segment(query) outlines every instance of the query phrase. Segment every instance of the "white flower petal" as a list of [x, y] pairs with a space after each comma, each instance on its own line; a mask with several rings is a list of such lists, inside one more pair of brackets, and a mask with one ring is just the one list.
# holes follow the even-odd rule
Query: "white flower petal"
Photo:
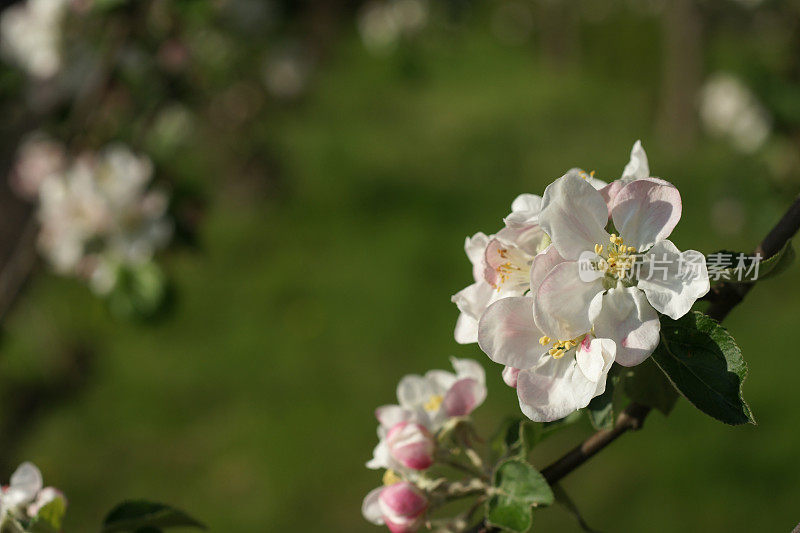
[[397, 397], [401, 406], [405, 408], [412, 409], [426, 402], [434, 392], [428, 380], [418, 375], [407, 375], [400, 380], [397, 389]]
[[668, 237], [680, 219], [682, 207], [680, 194], [674, 186], [662, 180], [640, 179], [629, 183], [615, 196], [611, 212], [614, 224], [623, 239], [626, 246], [633, 246], [639, 251], [644, 251], [656, 243]]
[[544, 193], [542, 210], [539, 216], [539, 224], [550, 237], [560, 253], [564, 258], [574, 260], [578, 258], [582, 252], [594, 249], [595, 244], [604, 244], [608, 242], [609, 235], [604, 229], [608, 220], [608, 208], [602, 196], [591, 184], [574, 174], [568, 173], [549, 185]]
[[462, 359], [451, 357], [450, 360], [453, 367], [456, 372], [457, 379], [470, 378], [474, 379], [477, 383], [485, 383], [485, 371], [482, 365], [473, 359], [464, 358]]
[[629, 163], [624, 168], [621, 178], [624, 180], [633, 180], [646, 178], [650, 177], [650, 173], [648, 161], [646, 154], [639, 140], [637, 140], [633, 146], [631, 151]]
[[381, 425], [385, 428], [389, 428], [401, 422], [413, 420], [414, 416], [412, 411], [397, 405], [385, 405], [375, 409], [375, 415]]
[[604, 291], [601, 278], [591, 282], [583, 281], [580, 275], [580, 263], [573, 261], [567, 261], [557, 265], [545, 276], [538, 289], [534, 299], [534, 318], [537, 326], [549, 337], [560, 340], [568, 340], [587, 332], [592, 328], [589, 316], [589, 305], [593, 298], [600, 292]]
[[9, 506], [13, 507], [21, 505], [25, 505], [33, 501], [38, 493], [43, 487], [43, 482], [40, 470], [32, 462], [23, 462], [11, 476], [9, 485], [2, 495], [2, 502], [4, 506]]
[[544, 351], [539, 343], [542, 333], [535, 325], [532, 312], [533, 299], [529, 297], [514, 297], [500, 300], [489, 307], [480, 322], [479, 331], [479, 346], [493, 361], [518, 368], [529, 368], [537, 364]]
[[366, 520], [375, 525], [383, 525], [384, 521], [380, 507], [379, 502], [380, 493], [384, 490], [384, 487], [378, 487], [367, 494], [362, 503], [362, 514]]
[[521, 409], [526, 416], [535, 421], [542, 422], [557, 420], [566, 416], [578, 409], [585, 407], [595, 394], [597, 383], [586, 378], [578, 368], [573, 349], [558, 360], [547, 356], [540, 365], [532, 369], [520, 371], [517, 380], [517, 390]]
[[497, 296], [497, 291], [484, 281], [479, 281], [467, 287], [458, 293], [453, 295], [451, 299], [456, 305], [461, 312], [458, 319], [454, 333], [456, 341], [461, 344], [465, 344], [477, 342], [478, 324], [480, 317], [488, 306]]
[[507, 227], [502, 229], [497, 233], [496, 238], [503, 242], [518, 248], [529, 256], [533, 256], [541, 251], [546, 235], [541, 227], [537, 224], [517, 228]]
[[634, 366], [639, 364], [652, 354], [659, 342], [660, 324], [657, 313], [647, 300], [645, 294], [639, 289], [635, 287], [611, 289], [602, 296], [602, 306], [598, 315], [593, 320], [594, 332], [597, 337], [612, 339], [616, 345], [616, 362], [624, 366]]
[[519, 195], [512, 203], [511, 207], [512, 211], [504, 220], [505, 224], [511, 228], [518, 228], [527, 226], [536, 223], [541, 208], [542, 198], [537, 195], [524, 193]]
[[639, 275], [638, 287], [644, 291], [650, 304], [659, 312], [677, 320], [688, 312], [697, 299], [705, 295], [711, 289], [704, 257], [700, 252], [689, 250], [681, 253], [671, 241], [666, 240], [658, 243], [643, 257], [643, 263]]

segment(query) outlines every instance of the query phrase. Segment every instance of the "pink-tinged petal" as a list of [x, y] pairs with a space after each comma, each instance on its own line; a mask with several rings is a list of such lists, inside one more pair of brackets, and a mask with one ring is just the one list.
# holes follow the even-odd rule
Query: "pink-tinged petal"
[[481, 319], [479, 326], [479, 346], [493, 361], [518, 368], [529, 368], [537, 364], [544, 351], [538, 341], [543, 334], [535, 325], [532, 312], [533, 299], [529, 297], [515, 297], [501, 299], [488, 308]]
[[543, 251], [534, 257], [531, 268], [530, 279], [530, 288], [531, 294], [536, 294], [541, 283], [546, 275], [557, 265], [566, 261], [558, 252], [558, 251], [552, 244]]
[[427, 499], [422, 492], [409, 482], [402, 481], [384, 488], [381, 492], [378, 499], [381, 512], [383, 518], [392, 533], [410, 533], [415, 531], [421, 526], [428, 503]]
[[485, 385], [472, 378], [465, 378], [456, 382], [446, 394], [443, 402], [443, 406], [447, 415], [451, 417], [458, 416], [467, 416], [486, 399], [486, 390]]
[[671, 241], [666, 240], [658, 243], [644, 256], [638, 277], [638, 287], [643, 290], [650, 304], [659, 312], [677, 320], [689, 311], [697, 299], [705, 295], [710, 289], [707, 269], [704, 256], [700, 252], [689, 250], [681, 253]]
[[564, 340], [572, 339], [591, 330], [591, 323], [589, 317], [589, 304], [596, 294], [604, 290], [601, 278], [588, 282], [581, 279], [580, 263], [572, 261], [557, 264], [544, 278], [538, 289], [534, 301], [534, 317], [536, 325], [548, 336], [553, 339]]
[[647, 300], [646, 296], [638, 287], [611, 289], [602, 296], [601, 308], [597, 316], [593, 321], [595, 336], [613, 340], [616, 345], [616, 362], [624, 366], [634, 366], [639, 364], [652, 354], [659, 342], [660, 336], [660, 323], [657, 313]]
[[547, 422], [560, 419], [587, 405], [593, 396], [597, 384], [586, 379], [577, 367], [573, 350], [559, 359], [547, 357], [537, 368], [519, 371], [517, 385], [518, 397], [522, 411], [527, 417], [536, 422]]
[[502, 376], [503, 380], [509, 387], [516, 388], [518, 376], [520, 369], [514, 368], [515, 367], [506, 366], [502, 372]]
[[616, 180], [599, 190], [600, 193], [606, 202], [608, 209], [608, 217], [611, 218], [612, 212], [612, 206], [616, 197], [628, 182]]
[[656, 243], [667, 238], [680, 220], [682, 209], [681, 197], [676, 187], [661, 180], [641, 179], [629, 183], [616, 195], [612, 208], [612, 219], [626, 246], [633, 246], [639, 251], [644, 251]]
[[520, 228], [528, 226], [537, 222], [539, 213], [541, 209], [542, 198], [537, 195], [524, 193], [518, 196], [512, 203], [511, 207], [512, 211], [504, 220], [505, 224], [511, 228]]
[[574, 174], [568, 173], [549, 185], [544, 193], [542, 210], [539, 216], [539, 224], [552, 240], [562, 257], [576, 261], [582, 252], [594, 249], [595, 244], [606, 244], [610, 235], [604, 229], [608, 220], [608, 208], [602, 196], [591, 184]]
[[386, 487], [379, 487], [369, 492], [364, 499], [362, 505], [362, 515], [367, 521], [375, 525], [384, 525], [384, 520], [380, 508], [379, 501], [379, 497], [381, 493]]
[[425, 470], [433, 464], [433, 460], [435, 448], [435, 443], [432, 435], [423, 425], [415, 423], [401, 422], [389, 430], [385, 439], [389, 452], [393, 458], [405, 467], [415, 470]]
[[648, 161], [646, 154], [639, 140], [637, 140], [633, 146], [630, 155], [630, 160], [624, 169], [621, 178], [624, 180], [636, 180], [650, 177], [650, 173]]

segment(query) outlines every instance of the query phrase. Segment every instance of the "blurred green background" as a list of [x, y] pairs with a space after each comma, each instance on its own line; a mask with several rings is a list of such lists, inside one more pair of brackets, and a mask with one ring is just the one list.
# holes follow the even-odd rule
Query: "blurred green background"
[[[751, 249], [781, 215], [800, 186], [792, 158], [797, 142], [797, 18], [791, 3], [666, 2], [536, 2], [532, 1], [431, 4], [425, 27], [376, 54], [363, 40], [363, 6], [342, 6], [301, 98], [270, 106], [247, 131], [201, 126], [198, 134], [218, 143], [218, 153], [198, 153], [196, 146], [154, 155], [157, 164], [172, 170], [179, 182], [204, 191], [208, 205], [195, 248], [173, 250], [162, 259], [176, 296], [171, 312], [155, 321], [118, 321], [81, 283], [39, 270], [6, 322], [0, 370], [5, 380], [45, 376], [64, 347], [90, 344], [97, 357], [83, 392], [37, 416], [8, 466], [29, 458], [70, 498], [67, 531], [94, 531], [106, 510], [126, 496], [173, 502], [207, 522], [213, 531], [378, 531], [360, 517], [361, 498], [381, 480], [364, 466], [376, 441], [373, 408], [394, 401], [395, 385], [404, 374], [449, 367], [448, 356], [475, 357], [487, 368], [489, 399], [476, 413], [478, 427], [489, 434], [504, 417], [519, 413], [514, 392], [501, 383], [500, 370], [474, 346], [458, 346], [451, 335], [458, 312], [449, 297], [471, 282], [471, 268], [463, 252], [463, 238], [477, 231], [496, 232], [517, 193], [537, 193], [571, 166], [580, 166], [609, 181], [619, 176], [635, 139], [643, 140], [653, 174], [674, 182], [683, 194], [683, 218], [672, 239], [684, 250]], [[740, 343], [751, 370], [744, 391], [759, 426], [726, 427], [681, 401], [669, 419], [655, 413], [640, 433], [626, 435], [563, 482], [591, 525], [602, 531], [790, 531], [800, 520], [797, 459], [800, 437], [796, 392], [800, 363], [792, 340], [799, 320], [800, 281], [796, 264], [780, 278], [759, 285], [725, 323]], [[727, 138], [706, 134], [697, 112], [697, 90], [716, 71], [732, 72], [749, 84], [771, 116], [771, 135], [758, 149], [741, 151]], [[534, 453], [534, 463], [542, 467], [592, 432], [587, 421], [558, 435]], [[558, 506], [534, 515], [537, 531], [580, 531], [572, 517]], [[271, 164], [255, 168], [256, 179], [221, 163], [268, 152]]]

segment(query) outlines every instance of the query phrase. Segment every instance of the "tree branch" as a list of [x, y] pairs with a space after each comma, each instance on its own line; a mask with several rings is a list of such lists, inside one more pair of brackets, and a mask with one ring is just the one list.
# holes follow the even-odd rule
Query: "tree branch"
[[[632, 402], [621, 413], [612, 429], [598, 431], [572, 450], [542, 470], [542, 474], [551, 485], [558, 482], [627, 431], [641, 429], [651, 408]], [[800, 196], [798, 196], [778, 223], [774, 226], [755, 251], [766, 260], [781, 250], [784, 246], [800, 229]], [[706, 313], [720, 323], [744, 298], [755, 283], [724, 282], [712, 288], [714, 294]], [[477, 533], [495, 531], [482, 523], [470, 530]]]

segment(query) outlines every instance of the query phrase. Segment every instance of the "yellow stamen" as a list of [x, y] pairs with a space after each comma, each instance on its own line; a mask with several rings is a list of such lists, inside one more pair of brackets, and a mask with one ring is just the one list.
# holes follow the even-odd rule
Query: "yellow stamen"
[[429, 400], [422, 405], [424, 409], [429, 412], [433, 412], [437, 411], [440, 407], [443, 401], [443, 396], [438, 394], [434, 394], [428, 399]]
[[551, 343], [551, 339], [547, 336], [545, 335], [541, 337], [540, 338], [538, 342], [543, 346], [545, 346]]
[[594, 248], [594, 250], [596, 255], [601, 255], [603, 251], [604, 247], [600, 244], [596, 244]]
[[395, 471], [391, 469], [387, 469], [384, 474], [382, 480], [384, 486], [390, 486], [403, 480]]

